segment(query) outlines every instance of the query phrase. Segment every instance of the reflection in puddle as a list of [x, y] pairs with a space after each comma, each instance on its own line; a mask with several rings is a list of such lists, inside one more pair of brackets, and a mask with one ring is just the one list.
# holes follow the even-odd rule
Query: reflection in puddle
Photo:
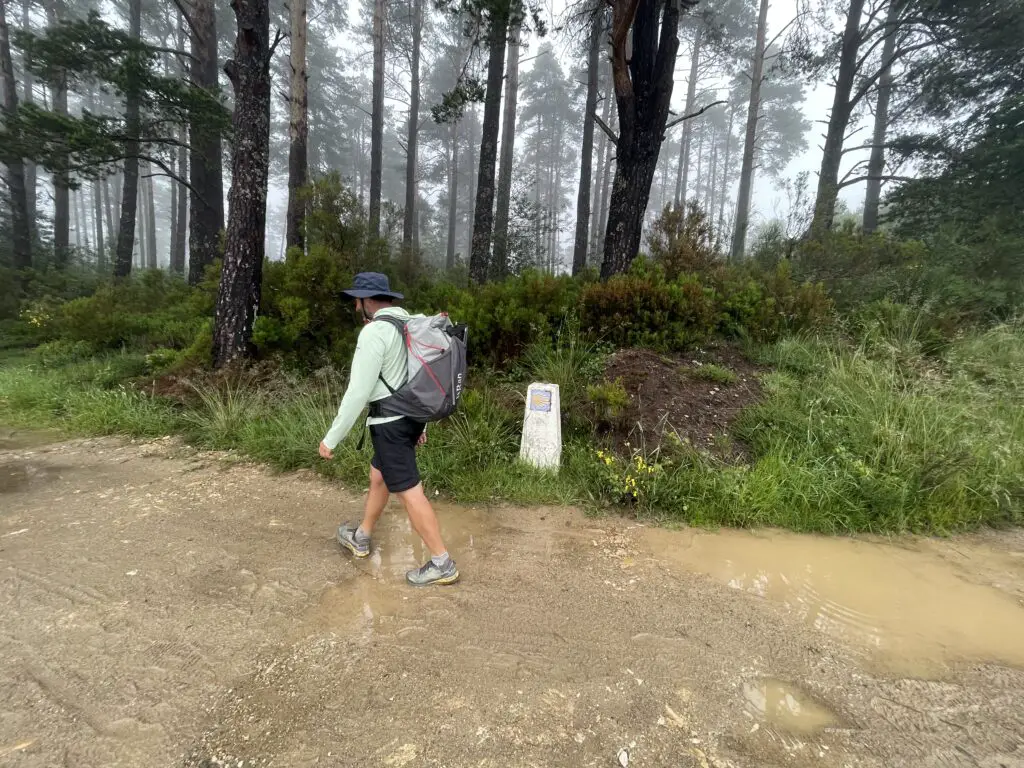
[[884, 543], [773, 532], [720, 531], [716, 533], [676, 532], [648, 529], [644, 537], [656, 556], [688, 570], [704, 573], [731, 586], [784, 604], [811, 626], [875, 651], [885, 663], [907, 673], [921, 673], [954, 659], [979, 660], [1024, 667], [1024, 609], [1002, 591], [965, 580], [942, 556], [939, 547], [910, 549]]
[[771, 725], [787, 732], [804, 735], [814, 734], [836, 723], [836, 719], [830, 711], [812, 700], [793, 686], [777, 680], [767, 679], [749, 683], [744, 683], [743, 694], [748, 704], [755, 714]]

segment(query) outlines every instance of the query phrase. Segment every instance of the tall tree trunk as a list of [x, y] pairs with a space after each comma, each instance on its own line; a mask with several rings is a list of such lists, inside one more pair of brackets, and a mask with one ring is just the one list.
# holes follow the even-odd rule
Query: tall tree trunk
[[[591, 255], [599, 252], [599, 247], [601, 228], [601, 214], [604, 185], [603, 181], [606, 174], [608, 136], [602, 131], [599, 138], [597, 154], [597, 183], [593, 184], [593, 204], [591, 214], [590, 236], [589, 251]], [[605, 125], [609, 125], [609, 105], [612, 100], [610, 92], [603, 95], [602, 118]], [[592, 262], [594, 258], [590, 258], [587, 262]]]
[[[202, 280], [206, 268], [215, 261], [219, 253], [220, 235], [224, 228], [224, 202], [221, 135], [204, 122], [201, 112], [190, 116], [189, 129], [190, 150], [189, 159], [190, 186], [188, 222], [189, 282], [194, 285]], [[218, 41], [214, 0], [195, 0], [192, 4], [190, 45], [192, 54], [191, 75], [194, 84], [214, 94], [219, 90]]]
[[[37, 173], [36, 164], [30, 160], [26, 160], [24, 165], [26, 192], [30, 230], [34, 233], [36, 229], [37, 187]], [[32, 60], [28, 52], [22, 50], [23, 100], [26, 105], [34, 104], [34, 82], [32, 73], [30, 69]], [[31, 0], [22, 0], [22, 25], [25, 32], [31, 31]]]
[[500, 278], [508, 273], [508, 237], [510, 218], [512, 175], [519, 82], [518, 75], [520, 48], [521, 19], [517, 17], [510, 25], [501, 142], [496, 201], [494, 244], [494, 264], [491, 272], [493, 276]]
[[769, 0], [761, 0], [754, 55], [752, 62], [751, 87], [748, 109], [734, 232], [730, 254], [731, 261], [739, 263], [744, 257], [749, 219], [750, 200], [752, 188], [756, 147], [757, 129], [761, 106], [760, 92], [762, 84]]
[[[70, 202], [70, 186], [66, 171], [56, 167], [53, 172], [52, 179], [54, 190], [54, 255], [56, 266], [61, 267], [66, 263], [69, 256], [71, 215]], [[50, 86], [52, 90], [53, 110], [57, 115], [68, 116], [68, 98], [66, 73], [60, 71], [55, 74]], [[63, 11], [63, 3], [49, 3], [46, 9], [48, 25], [52, 28], [57, 26]], [[62, 158], [62, 166], [66, 168], [68, 159]]]
[[562, 200], [561, 194], [562, 180], [562, 165], [561, 158], [563, 135], [563, 129], [560, 121], [556, 126], [556, 135], [553, 147], [553, 158], [555, 165], [555, 180], [552, 209], [553, 217], [552, 246], [552, 274], [556, 274], [560, 261], [559, 244], [560, 211]]
[[77, 201], [77, 209], [76, 213], [77, 219], [80, 222], [79, 227], [81, 246], [86, 252], [91, 251], [91, 244], [89, 231], [86, 201], [85, 202], [86, 189], [84, 185], [78, 187], [76, 195]]
[[709, 182], [707, 187], [704, 205], [704, 209], [707, 214], [709, 222], [713, 223], [714, 215], [714, 208], [717, 190], [719, 165], [718, 148], [717, 136], [714, 136], [712, 147], [710, 162]]
[[841, 46], [840, 61], [835, 87], [833, 104], [826, 134], [816, 196], [815, 208], [810, 229], [811, 238], [820, 238], [832, 228], [838, 192], [839, 176], [844, 140], [852, 110], [851, 93], [857, 74], [857, 61], [861, 41], [860, 22], [866, 0], [851, 0]]
[[107, 265], [106, 252], [106, 245], [104, 235], [102, 188], [100, 181], [92, 181], [92, 188], [95, 236], [97, 263], [97, 270], [101, 272], [105, 271]]
[[289, 137], [289, 165], [287, 223], [286, 237], [288, 248], [304, 249], [304, 223], [307, 206], [304, 189], [308, 182], [308, 102], [306, 56], [307, 24], [307, 0], [289, 0], [291, 16], [290, 51], [291, 83]]
[[604, 2], [598, 2], [594, 4], [588, 55], [588, 79], [581, 152], [580, 179], [577, 200], [576, 226], [572, 272], [574, 276], [579, 274], [587, 267], [587, 257], [593, 172], [592, 168], [595, 119], [598, 95], [601, 43], [604, 30]]
[[[174, 220], [174, 229], [170, 254], [170, 269], [175, 275], [185, 275], [187, 228], [188, 224], [187, 189], [183, 184], [172, 182], [175, 193], [173, 203], [175, 207]], [[177, 171], [182, 180], [188, 177], [188, 153], [183, 145], [178, 152], [177, 165]], [[180, 129], [179, 138], [184, 146], [186, 139], [186, 135], [184, 126]]]
[[147, 261], [146, 265], [148, 269], [158, 269], [158, 258], [156, 234], [155, 191], [151, 165], [146, 163], [147, 174], [143, 184], [146, 206], [146, 217]]
[[[122, 202], [115, 261], [114, 274], [116, 278], [124, 278], [131, 274], [133, 249], [136, 230], [136, 219], [139, 191], [138, 187], [140, 140], [140, 96], [138, 84], [133, 79], [127, 83], [125, 98], [126, 108], [125, 117], [127, 138], [125, 142], [124, 179], [122, 190]], [[130, 34], [135, 41], [141, 38], [141, 0], [129, 0]]]
[[883, 68], [879, 78], [871, 153], [869, 158], [863, 218], [863, 231], [868, 234], [875, 232], [878, 226], [882, 179], [885, 166], [885, 143], [888, 129], [889, 111], [892, 89], [892, 62], [895, 54], [897, 33], [896, 24], [899, 13], [899, 3], [891, 0], [887, 15], [887, 33], [884, 41], [882, 54]]
[[373, 73], [372, 96], [370, 193], [369, 212], [369, 234], [371, 239], [379, 239], [381, 230], [381, 204], [383, 161], [383, 123], [385, 59], [383, 26], [385, 10], [385, 0], [374, 0], [373, 27]]
[[730, 106], [729, 113], [729, 121], [726, 139], [725, 155], [723, 167], [718, 219], [718, 228], [719, 233], [724, 232], [724, 224], [725, 208], [729, 190], [729, 179], [731, 171], [732, 157], [733, 131], [735, 109]]
[[459, 175], [458, 164], [459, 142], [458, 130], [459, 122], [453, 122], [450, 129], [451, 143], [450, 155], [448, 198], [448, 224], [446, 250], [446, 268], [449, 272], [454, 269], [456, 264], [456, 247], [458, 204], [458, 180]]
[[148, 240], [146, 234], [146, 225], [147, 209], [145, 204], [144, 191], [144, 184], [140, 184], [138, 189], [137, 202], [137, 255], [134, 262], [133, 267], [140, 269], [146, 269], [148, 265], [149, 254], [148, 253]]
[[[17, 149], [17, 134], [12, 141], [5, 140], [0, 146], [0, 157], [7, 169], [7, 189], [11, 212], [14, 265], [15, 269], [27, 269], [32, 267], [32, 240], [24, 165]], [[9, 29], [6, 14], [7, 0], [0, 0], [0, 67], [4, 94], [3, 109], [5, 120], [12, 118], [18, 108], [18, 96], [11, 55]]]
[[473, 112], [473, 119], [470, 124], [469, 137], [470, 163], [468, 170], [470, 182], [470, 193], [464, 215], [466, 219], [464, 228], [466, 239], [466, 252], [467, 261], [472, 250], [473, 222], [472, 218], [475, 208], [479, 178], [480, 145], [479, 126], [475, 109], [471, 108]]
[[270, 78], [271, 42], [269, 38], [269, 0], [231, 0], [238, 30], [232, 59], [224, 67], [235, 93], [235, 108], [233, 116], [232, 182], [229, 194], [229, 214], [223, 266], [216, 303], [213, 344], [213, 361], [216, 368], [251, 355], [251, 342], [253, 326], [260, 302], [265, 243], [266, 203], [268, 182], [271, 84]]
[[500, 124], [499, 125], [508, 23], [508, 3], [496, 8], [490, 14], [488, 42], [490, 48], [489, 55], [478, 176], [474, 214], [472, 245], [470, 260], [470, 278], [472, 283], [483, 284], [488, 276], [493, 225], [495, 189], [495, 171]]
[[104, 200], [104, 210], [106, 225], [106, 230], [112, 242], [114, 233], [114, 223], [115, 219], [114, 214], [114, 208], [111, 197], [109, 178], [105, 176], [102, 181], [102, 185]]
[[[596, 261], [596, 256], [603, 254], [612, 176], [611, 160], [614, 144], [602, 131], [602, 143], [604, 148], [602, 154], [601, 166], [600, 203], [595, 224], [596, 230], [594, 234], [595, 242], [594, 252]], [[613, 89], [609, 88], [603, 118], [606, 124], [615, 131], [617, 123], [613, 116], [612, 110], [616, 109]]]
[[414, 257], [416, 234], [416, 218], [418, 199], [418, 137], [420, 113], [420, 54], [423, 18], [422, 0], [412, 0], [412, 45], [410, 65], [410, 108], [407, 129], [407, 144], [405, 206], [403, 226], [403, 245], [405, 259]]
[[676, 56], [679, 43], [677, 34], [680, 10], [693, 4], [686, 1], [661, 3], [656, 0], [639, 0], [632, 23], [632, 54], [627, 58], [626, 35], [631, 27], [621, 11], [625, 4], [617, 3], [613, 10], [612, 52], [615, 89], [618, 108], [619, 136], [616, 145], [616, 169], [611, 195], [601, 274], [605, 278], [627, 271], [638, 253], [642, 235], [642, 227], [669, 113]]
[[[680, 144], [680, 157], [678, 169], [675, 199], [676, 206], [685, 205], [687, 195], [693, 124], [689, 120], [684, 122]], [[693, 113], [695, 108], [697, 86], [699, 77], [700, 55], [703, 42], [703, 30], [698, 26], [694, 31], [694, 39], [692, 45], [690, 70], [687, 87], [687, 94], [684, 109], [684, 115]]]

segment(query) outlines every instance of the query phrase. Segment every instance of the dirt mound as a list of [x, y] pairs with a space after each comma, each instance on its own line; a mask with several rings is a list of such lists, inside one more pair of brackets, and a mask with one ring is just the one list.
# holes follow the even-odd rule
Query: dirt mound
[[612, 382], [619, 381], [629, 395], [629, 403], [610, 435], [618, 448], [628, 450], [643, 444], [649, 449], [660, 445], [666, 434], [674, 433], [697, 448], [727, 459], [740, 459], [746, 454], [745, 447], [730, 437], [730, 430], [741, 411], [760, 400], [764, 394], [757, 375], [764, 370], [753, 364], [734, 348], [719, 347], [697, 350], [686, 356], [666, 356], [648, 350], [626, 349], [613, 354], [606, 368], [606, 378]]

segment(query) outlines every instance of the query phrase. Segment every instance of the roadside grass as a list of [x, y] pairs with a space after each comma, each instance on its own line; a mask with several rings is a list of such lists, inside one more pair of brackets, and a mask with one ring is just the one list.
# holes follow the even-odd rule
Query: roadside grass
[[[774, 370], [765, 376], [766, 399], [744, 412], [732, 435], [749, 446], [751, 459], [744, 465], [725, 464], [678, 441], [629, 456], [612, 456], [593, 433], [569, 430], [560, 474], [539, 472], [517, 461], [525, 385], [482, 374], [474, 376], [460, 412], [447, 422], [431, 426], [419, 460], [428, 489], [461, 503], [575, 504], [587, 507], [622, 508], [640, 516], [700, 525], [768, 526], [827, 533], [943, 533], [979, 527], [1024, 523], [1024, 327], [1015, 323], [961, 337], [936, 354], [910, 317], [900, 323], [890, 319], [864, 328], [857, 341], [811, 336], [788, 338], [758, 353]], [[240, 453], [286, 472], [305, 466], [359, 488], [365, 485], [370, 446], [357, 450], [358, 433], [339, 446], [334, 462], [320, 461], [316, 447], [332, 420], [343, 391], [342, 376], [293, 377], [259, 385], [244, 377], [229, 384], [196, 384], [194, 397], [185, 405], [149, 394], [125, 383], [145, 372], [145, 357], [126, 353], [45, 363], [36, 354], [9, 355], [0, 366], [0, 423], [21, 427], [56, 428], [75, 434], [120, 434], [150, 438], [180, 432], [194, 445]], [[568, 339], [564, 344], [531, 350], [522, 363], [525, 373], [561, 384], [565, 416], [585, 399], [588, 386], [601, 379], [601, 352]]]

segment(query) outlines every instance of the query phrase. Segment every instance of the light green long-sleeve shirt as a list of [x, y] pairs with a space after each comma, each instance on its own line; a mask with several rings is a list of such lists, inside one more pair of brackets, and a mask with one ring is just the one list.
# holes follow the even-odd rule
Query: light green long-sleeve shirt
[[[403, 338], [396, 328], [385, 322], [370, 322], [361, 329], [353, 358], [349, 383], [335, 419], [323, 442], [332, 451], [349, 433], [367, 404], [388, 397], [391, 393], [380, 379], [381, 374], [394, 390], [404, 384], [407, 371], [407, 361]], [[407, 321], [411, 316], [402, 308], [393, 307], [379, 310], [374, 317], [388, 315]], [[370, 418], [366, 421], [370, 425], [391, 422], [403, 417]]]

